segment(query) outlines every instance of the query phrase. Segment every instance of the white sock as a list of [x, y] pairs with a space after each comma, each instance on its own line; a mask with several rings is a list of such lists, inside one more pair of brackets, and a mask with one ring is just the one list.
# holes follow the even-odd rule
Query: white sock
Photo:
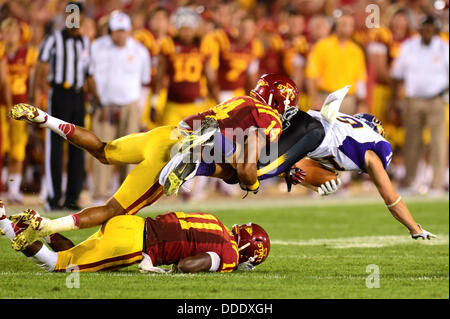
[[75, 125], [64, 121], [52, 116], [47, 114], [47, 119], [45, 123], [38, 125], [41, 127], [47, 128], [51, 130], [59, 135], [65, 139], [66, 139], [70, 138], [73, 134], [75, 130]]
[[12, 174], [9, 174], [8, 177], [8, 183], [9, 181], [8, 189], [8, 193], [14, 195], [18, 195], [20, 192], [20, 187], [22, 179], [22, 174], [16, 173]]
[[50, 272], [54, 270], [55, 269], [58, 256], [58, 253], [49, 250], [45, 244], [44, 243], [42, 247], [34, 256], [28, 257], [28, 258], [40, 267], [45, 270]]
[[12, 241], [16, 235], [16, 234], [14, 230], [13, 224], [9, 219], [5, 218], [1, 219], [0, 220], [0, 229], [5, 235], [8, 238]]
[[79, 218], [77, 214], [67, 216], [51, 220], [47, 220], [46, 226], [45, 227], [52, 231], [52, 234], [57, 233], [73, 230], [79, 229]]

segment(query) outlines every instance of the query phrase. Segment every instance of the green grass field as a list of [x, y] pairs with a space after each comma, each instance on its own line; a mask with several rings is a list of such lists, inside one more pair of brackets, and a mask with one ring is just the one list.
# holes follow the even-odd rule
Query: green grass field
[[[246, 203], [247, 208], [210, 209], [227, 225], [252, 221], [261, 225], [268, 231], [272, 241], [271, 251], [267, 260], [253, 271], [222, 274], [211, 273], [201, 274], [140, 274], [136, 265], [116, 272], [88, 273], [79, 274], [79, 288], [68, 288], [66, 282], [73, 282], [74, 274], [64, 273], [46, 273], [25, 258], [11, 249], [9, 239], [0, 238], [0, 298], [161, 298], [165, 299], [216, 298], [258, 299], [263, 298], [279, 299], [344, 298], [449, 298], [449, 200], [416, 200], [408, 203], [413, 216], [428, 230], [440, 236], [434, 241], [415, 241], [410, 238], [405, 228], [393, 219], [385, 207], [380, 203], [363, 204], [342, 199], [342, 203], [321, 201], [302, 203], [302, 201], [281, 203], [271, 205], [266, 202], [251, 204]], [[366, 281], [371, 273], [365, 271], [372, 264], [379, 268], [379, 288], [366, 288]], [[86, 238], [97, 229], [72, 232], [65, 234], [77, 243]], [[147, 210], [140, 214], [154, 216], [155, 212]], [[11, 209], [8, 214], [17, 213]]]

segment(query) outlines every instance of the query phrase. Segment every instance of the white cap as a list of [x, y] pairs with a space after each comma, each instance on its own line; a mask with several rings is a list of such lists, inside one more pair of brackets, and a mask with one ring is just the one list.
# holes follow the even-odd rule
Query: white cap
[[124, 30], [128, 31], [131, 30], [131, 21], [128, 15], [122, 12], [117, 12], [112, 14], [109, 20], [109, 27], [111, 31]]
[[175, 25], [176, 29], [180, 29], [182, 27], [191, 27], [195, 29], [199, 26], [201, 19], [197, 12], [189, 8], [185, 7], [180, 7], [175, 13], [172, 17], [172, 23]]

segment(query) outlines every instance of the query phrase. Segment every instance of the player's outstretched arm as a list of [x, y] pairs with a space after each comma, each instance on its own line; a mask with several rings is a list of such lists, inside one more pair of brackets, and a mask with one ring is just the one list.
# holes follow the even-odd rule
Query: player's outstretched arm
[[423, 230], [415, 221], [411, 215], [406, 205], [402, 200], [400, 195], [396, 192], [384, 167], [380, 159], [376, 153], [372, 151], [367, 151], [365, 155], [365, 161], [366, 169], [381, 196], [384, 200], [387, 207], [393, 216], [408, 229], [412, 237], [415, 238], [421, 237], [430, 239], [433, 235]]
[[211, 269], [212, 261], [211, 256], [207, 253], [202, 253], [197, 255], [188, 257], [183, 259], [178, 263], [177, 267], [178, 271], [185, 273], [193, 273], [209, 271]]
[[260, 130], [255, 130], [250, 133], [245, 141], [244, 146], [242, 149], [244, 151], [237, 157], [236, 169], [239, 181], [242, 189], [249, 191], [257, 192], [259, 188], [259, 183], [257, 171], [257, 166], [259, 155], [266, 144], [265, 139], [259, 131]]

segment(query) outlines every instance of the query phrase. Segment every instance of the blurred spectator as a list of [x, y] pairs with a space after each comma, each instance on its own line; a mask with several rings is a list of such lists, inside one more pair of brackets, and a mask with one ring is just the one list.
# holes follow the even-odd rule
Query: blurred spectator
[[[7, 67], [9, 86], [9, 93], [11, 96], [12, 104], [6, 106], [8, 110], [15, 104], [28, 102], [28, 84], [37, 60], [38, 51], [34, 48], [30, 46], [21, 44], [21, 28], [19, 22], [15, 19], [10, 17], [2, 21], [0, 28], [7, 62]], [[8, 201], [11, 203], [22, 203], [23, 196], [19, 189], [22, 181], [23, 165], [28, 137], [28, 127], [26, 122], [18, 121], [6, 121], [1, 124], [9, 128], [8, 137], [5, 141], [9, 142], [5, 148], [9, 155], [8, 166]]]
[[258, 37], [263, 45], [264, 49], [264, 54], [260, 60], [259, 70], [259, 74], [274, 73], [280, 73], [283, 71], [282, 60], [284, 49], [283, 39], [279, 35], [274, 21], [268, 19], [261, 23], [258, 29]]
[[[7, 72], [8, 67], [7, 66], [7, 62], [5, 50], [4, 46], [0, 41], [0, 112], [6, 112], [7, 105], [11, 105], [11, 97], [9, 87]], [[0, 194], [3, 189], [3, 180], [2, 178], [4, 153], [3, 148], [3, 135], [7, 134], [6, 128], [3, 124], [0, 128]], [[1, 120], [2, 122], [4, 117], [6, 122], [6, 119], [7, 118], [3, 116]]]
[[309, 48], [306, 38], [303, 35], [305, 24], [304, 18], [298, 11], [290, 11], [288, 18], [288, 32], [283, 37], [283, 67], [284, 73], [290, 77], [297, 85], [300, 90], [302, 90], [304, 83], [304, 69]]
[[[110, 34], [100, 37], [92, 43], [90, 71], [95, 81], [102, 107], [95, 111], [93, 119], [93, 130], [102, 140], [111, 140], [129, 134], [139, 132], [139, 124], [140, 118], [139, 101], [142, 85], [150, 83], [150, 74], [151, 62], [148, 50], [137, 41], [131, 37], [131, 21], [128, 15], [121, 12], [116, 12], [111, 15], [108, 25]], [[95, 162], [93, 169], [94, 195], [95, 200], [103, 200], [109, 197], [109, 187], [111, 180], [111, 172], [112, 168]], [[131, 167], [122, 166], [119, 168], [120, 174], [120, 181], [124, 180]]]
[[[151, 130], [161, 123], [152, 122], [150, 114], [151, 110], [151, 102], [155, 88], [155, 78], [158, 65], [159, 41], [167, 34], [169, 25], [169, 14], [167, 10], [161, 7], [157, 7], [151, 14], [150, 23], [150, 29], [147, 28], [145, 17], [143, 14], [138, 14], [133, 20], [133, 37], [147, 48], [151, 57], [151, 80], [149, 84], [144, 86], [142, 89], [140, 100], [140, 107], [144, 109], [141, 113], [141, 122], [144, 126], [146, 130]], [[167, 93], [165, 89], [160, 93], [161, 99], [165, 100]], [[158, 113], [162, 113], [160, 109]]]
[[[232, 97], [247, 94], [257, 83], [260, 59], [264, 53], [263, 46], [260, 40], [256, 36], [256, 26], [254, 21], [249, 15], [240, 20], [237, 28], [225, 29], [220, 29], [216, 31], [216, 38], [219, 45], [219, 59], [218, 80], [221, 92], [218, 102], [222, 102]], [[239, 15], [239, 11], [233, 16]]]
[[217, 47], [211, 35], [206, 35], [202, 38], [198, 33], [200, 18], [196, 12], [190, 9], [182, 7], [177, 10], [173, 17], [173, 22], [176, 27], [176, 33], [174, 37], [168, 36], [161, 40], [159, 60], [155, 82], [155, 92], [152, 98], [152, 116], [156, 122], [156, 116], [162, 115], [154, 112], [158, 107], [159, 95], [164, 86], [164, 78], [168, 76], [167, 101], [162, 116], [161, 124], [166, 125], [176, 125], [182, 120], [190, 115], [206, 110], [208, 106], [205, 100], [206, 94], [202, 91], [203, 86], [202, 82], [205, 77], [211, 99], [217, 100], [218, 91], [217, 84]]
[[150, 17], [149, 27], [151, 32], [152, 32], [156, 39], [160, 39], [167, 35], [169, 31], [170, 24], [169, 19], [169, 11], [162, 7], [157, 7], [152, 13]]
[[366, 69], [364, 53], [362, 49], [351, 40], [354, 29], [354, 20], [352, 16], [347, 13], [336, 19], [335, 31], [332, 35], [317, 42], [311, 50], [308, 58], [306, 70], [308, 94], [309, 94], [314, 108], [319, 108], [322, 104], [328, 94], [347, 85], [352, 85], [340, 108], [341, 112], [352, 115], [360, 111], [365, 110], [364, 104], [364, 100], [366, 96]]
[[314, 15], [309, 21], [309, 42], [310, 44], [314, 44], [320, 40], [326, 37], [330, 34], [331, 30], [332, 23], [330, 18], [326, 16], [322, 15]]
[[[295, 80], [301, 92], [298, 106], [303, 110], [321, 107], [322, 99], [331, 91], [352, 83], [351, 91], [344, 101], [341, 111], [352, 113], [368, 109], [383, 122], [387, 136], [394, 149], [394, 155], [389, 171], [399, 180], [405, 175], [402, 154], [405, 138], [405, 124], [397, 107], [390, 107], [393, 88], [395, 88], [395, 105], [404, 95], [403, 85], [397, 88], [391, 77], [392, 62], [399, 54], [401, 45], [416, 34], [420, 22], [425, 14], [433, 15], [441, 21], [440, 37], [448, 43], [448, 0], [244, 0], [196, 1], [118, 0], [83, 0], [85, 16], [81, 21], [80, 35], [87, 36], [91, 42], [100, 37], [109, 37], [109, 18], [118, 10], [131, 16], [132, 36], [146, 48], [151, 57], [151, 82], [140, 89], [139, 106], [145, 108], [140, 113], [141, 130], [151, 130], [159, 125], [177, 122], [186, 116], [216, 104], [218, 85], [222, 92], [219, 102], [231, 96], [248, 93], [260, 72], [283, 72]], [[58, 0], [39, 0], [27, 1], [5, 0], [0, 2], [0, 23], [13, 16], [20, 26], [20, 44], [43, 48], [52, 35], [45, 35], [64, 27], [67, 17], [64, 13], [66, 2]], [[39, 163], [45, 163], [42, 146], [44, 138], [43, 129], [29, 130], [30, 138], [27, 147], [22, 189], [31, 185], [27, 178], [40, 175]], [[52, 67], [52, 59], [47, 63], [39, 63], [36, 68], [36, 81], [32, 82], [31, 101], [46, 109], [48, 92], [50, 102], [61, 92], [75, 92], [78, 88], [63, 89], [64, 82], [49, 92], [45, 80], [51, 72], [44, 69]], [[7, 106], [13, 105], [6, 73], [8, 60], [0, 58], [0, 120], [4, 151], [9, 147], [9, 130], [6, 120]], [[184, 42], [191, 32], [177, 31], [171, 21], [182, 6], [189, 9], [202, 17], [192, 46]], [[430, 131], [427, 127], [423, 134], [425, 169], [419, 166], [414, 184], [426, 180], [426, 186], [431, 183], [430, 160], [438, 161], [428, 151], [435, 143], [430, 143]], [[105, 114], [97, 110], [94, 121], [94, 130], [112, 130], [111, 135], [116, 136], [110, 124], [119, 118], [117, 112]], [[380, 27], [369, 28], [366, 24], [370, 12], [366, 11], [369, 4], [376, 4], [380, 10]], [[120, 85], [122, 78], [110, 76], [109, 70], [98, 74], [99, 82]], [[191, 59], [181, 59], [190, 50], [206, 57], [201, 68]], [[7, 166], [15, 162], [11, 155], [3, 152], [0, 159]], [[178, 93], [188, 95], [195, 91], [196, 100], [177, 100]], [[87, 86], [95, 98], [95, 81], [90, 79]], [[202, 181], [197, 179], [198, 186], [194, 194], [202, 197]], [[216, 79], [207, 81], [206, 69], [214, 66], [218, 69], [207, 77]], [[65, 162], [73, 154], [65, 149], [60, 161]], [[0, 34], [0, 56], [6, 50]], [[91, 129], [91, 116], [86, 116], [86, 128]], [[49, 103], [50, 108], [73, 108], [66, 105], [56, 106]], [[105, 185], [109, 185], [109, 178], [96, 177], [95, 181], [106, 180]], [[110, 194], [104, 190], [94, 197], [103, 197]], [[165, 70], [156, 82], [157, 69]], [[102, 165], [91, 170], [96, 173], [103, 169]], [[55, 53], [53, 67], [57, 69], [57, 57]], [[203, 72], [199, 81], [196, 73], [199, 69]], [[6, 181], [7, 171], [5, 167], [2, 181]], [[40, 182], [33, 179], [33, 190]], [[445, 116], [448, 128], [448, 103]], [[72, 191], [79, 186], [70, 183]], [[63, 59], [71, 59], [70, 51]], [[165, 51], [160, 55], [161, 43]], [[55, 45], [50, 51], [59, 51]], [[364, 61], [366, 52], [367, 72]], [[168, 100], [168, 88], [172, 91]], [[118, 47], [110, 51], [121, 51]], [[19, 181], [14, 176], [10, 180]], [[130, 92], [119, 95], [128, 96]]]
[[448, 92], [449, 80], [449, 45], [437, 35], [438, 31], [438, 21], [431, 16], [425, 18], [420, 29], [420, 35], [404, 42], [401, 48], [400, 54], [394, 62], [391, 73], [394, 80], [392, 106], [400, 112], [399, 99], [400, 94], [399, 83], [404, 82], [407, 103], [402, 110], [404, 123], [406, 132], [404, 152], [406, 165], [406, 175], [402, 185], [406, 188], [410, 188], [416, 176], [419, 161], [423, 156], [423, 150], [422, 133], [425, 126], [429, 127], [432, 141], [430, 145], [431, 164], [433, 168], [433, 177], [430, 194], [438, 194], [442, 192], [444, 179], [447, 147], [445, 129], [445, 104], [443, 97]]
[[387, 27], [383, 27], [372, 29], [370, 35], [370, 42], [367, 47], [368, 60], [372, 71], [373, 70], [375, 83], [372, 89], [371, 108], [371, 113], [377, 117], [383, 124], [385, 128], [387, 136], [392, 146], [396, 149], [403, 144], [404, 140], [400, 120], [394, 112], [388, 113], [388, 106], [392, 96], [390, 71], [392, 63], [399, 53], [401, 44], [412, 36], [412, 29], [410, 28], [408, 12], [403, 9], [399, 9], [392, 17]]
[[[76, 125], [84, 126], [85, 107], [84, 102], [84, 87], [89, 60], [89, 38], [80, 36], [80, 26], [83, 20], [83, 7], [81, 3], [75, 2], [68, 2], [66, 21], [72, 22], [65, 25], [64, 29], [55, 31], [48, 35], [43, 42], [40, 49], [33, 90], [32, 101], [37, 102], [38, 90], [46, 92], [48, 82], [51, 88], [47, 112], [53, 116]], [[58, 135], [47, 130], [46, 143], [46, 187], [47, 193], [46, 210], [60, 209], [60, 200], [62, 196], [63, 144], [63, 139]], [[84, 167], [84, 152], [74, 146], [68, 145], [68, 154], [67, 173], [68, 177], [64, 203], [64, 208], [78, 210], [79, 208], [77, 202], [82, 189], [85, 174]]]

